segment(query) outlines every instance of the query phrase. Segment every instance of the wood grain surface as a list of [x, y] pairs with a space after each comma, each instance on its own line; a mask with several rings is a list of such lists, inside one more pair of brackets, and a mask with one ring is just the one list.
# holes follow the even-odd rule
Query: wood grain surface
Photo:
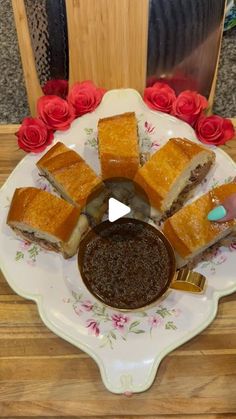
[[32, 47], [31, 40], [28, 23], [24, 0], [12, 0], [12, 5], [17, 35], [23, 70], [28, 102], [32, 116], [36, 116], [36, 104], [39, 97], [43, 95], [42, 89], [39, 81], [36, 68], [34, 55]]
[[70, 71], [69, 78], [70, 85], [79, 80], [93, 80], [97, 85], [107, 89], [125, 87], [131, 87], [142, 93], [145, 86], [146, 80], [147, 44], [148, 18], [148, 0], [88, 0], [84, 1], [78, 0], [66, 0], [69, 52], [69, 67]]
[[[236, 293], [221, 299], [217, 315], [211, 325], [200, 334], [168, 355], [161, 363], [154, 383], [150, 389], [144, 393], [136, 394], [129, 398], [122, 395], [114, 395], [104, 388], [97, 365], [88, 355], [51, 333], [42, 323], [35, 304], [16, 295], [8, 285], [4, 277], [0, 273], [0, 417], [17, 418], [63, 417], [128, 419], [181, 418], [201, 419], [236, 418]], [[24, 154], [17, 146], [14, 135], [0, 133], [0, 183], [2, 184]], [[236, 139], [226, 144], [224, 148], [236, 161]]]

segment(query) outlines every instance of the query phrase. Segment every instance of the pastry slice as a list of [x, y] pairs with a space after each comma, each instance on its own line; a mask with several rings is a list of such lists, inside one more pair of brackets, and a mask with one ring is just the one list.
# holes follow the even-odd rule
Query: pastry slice
[[80, 209], [60, 198], [40, 189], [31, 187], [16, 189], [12, 199], [7, 219], [7, 224], [13, 229], [15, 233], [26, 241], [36, 243], [47, 250], [63, 253], [64, 258], [69, 258], [76, 254], [81, 238], [88, 229], [88, 221], [86, 216], [80, 213]]
[[106, 194], [104, 185], [101, 179], [77, 152], [67, 147], [62, 143], [58, 142], [37, 162], [37, 166], [41, 174], [47, 178], [48, 180], [64, 199], [80, 208], [84, 208], [85, 205], [90, 215], [98, 220], [102, 217], [107, 206], [106, 201]]
[[202, 196], [192, 203], [184, 207], [163, 223], [163, 232], [172, 245], [176, 253], [179, 266], [184, 265], [209, 247], [213, 245], [236, 229], [236, 219], [225, 222], [214, 222], [208, 221], [207, 216], [210, 211], [216, 206], [223, 202], [227, 197], [236, 192], [236, 183], [229, 183], [220, 186], [214, 189]]
[[190, 141], [186, 139], [178, 138], [172, 138], [162, 148], [153, 154], [148, 162], [138, 170], [134, 179], [143, 189], [146, 193], [152, 206], [157, 210], [157, 218], [164, 218], [171, 215], [178, 210], [189, 196], [191, 191], [204, 179], [215, 160], [215, 153], [199, 144]]
[[137, 121], [134, 111], [122, 114], [100, 119], [98, 123], [98, 131], [99, 153], [101, 166], [102, 178], [107, 179], [117, 177], [124, 177], [132, 180], [139, 167], [139, 149], [138, 144]]

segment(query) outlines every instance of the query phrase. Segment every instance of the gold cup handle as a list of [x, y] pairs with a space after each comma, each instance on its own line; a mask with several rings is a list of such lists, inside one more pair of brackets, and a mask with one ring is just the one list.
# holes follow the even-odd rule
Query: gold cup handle
[[199, 293], [203, 292], [205, 284], [206, 278], [205, 276], [197, 272], [194, 272], [185, 267], [177, 271], [171, 284], [170, 287], [174, 289], [181, 290], [194, 293]]

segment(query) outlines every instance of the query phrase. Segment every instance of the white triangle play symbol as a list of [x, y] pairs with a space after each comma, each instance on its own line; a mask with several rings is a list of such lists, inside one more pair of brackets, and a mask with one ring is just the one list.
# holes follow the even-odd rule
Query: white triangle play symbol
[[108, 218], [110, 222], [113, 222], [124, 216], [131, 212], [131, 208], [114, 198], [109, 198], [108, 207]]

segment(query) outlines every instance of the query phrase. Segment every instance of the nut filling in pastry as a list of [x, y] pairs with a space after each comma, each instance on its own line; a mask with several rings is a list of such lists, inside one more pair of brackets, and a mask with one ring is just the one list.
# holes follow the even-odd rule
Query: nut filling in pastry
[[186, 200], [187, 200], [192, 189], [202, 182], [209, 171], [210, 168], [213, 162], [209, 161], [202, 165], [199, 164], [192, 172], [189, 178], [189, 182], [182, 191], [179, 195], [177, 200], [173, 202], [173, 203], [170, 209], [166, 212], [162, 218], [162, 221], [171, 216], [181, 208]]
[[47, 250], [52, 250], [56, 252], [60, 252], [61, 248], [60, 247], [57, 243], [48, 242], [47, 240], [37, 237], [33, 232], [31, 233], [27, 231], [22, 231], [16, 228], [13, 228], [14, 232], [19, 236], [26, 240], [26, 241], [30, 243], [31, 242], [35, 243], [39, 245], [43, 248]]
[[235, 219], [223, 222], [212, 222], [208, 220], [207, 215], [219, 202], [223, 202], [229, 196], [236, 192], [236, 183], [233, 182], [224, 184], [212, 189], [208, 192], [186, 206], [182, 208], [163, 223], [163, 232], [171, 244], [175, 251], [177, 262], [177, 266], [180, 267], [187, 264], [209, 248], [236, 231], [236, 221]]
[[63, 253], [62, 254], [64, 258], [72, 257], [77, 251], [81, 239], [83, 235], [88, 229], [88, 221], [86, 216], [81, 213], [80, 209], [57, 197], [45, 191], [33, 187], [17, 188], [12, 199], [11, 205], [7, 217], [7, 224], [13, 229], [15, 233], [26, 241], [36, 243], [47, 250]]
[[136, 183], [140, 185], [146, 193], [153, 209], [155, 209], [155, 218], [157, 221], [173, 214], [176, 210], [180, 208], [183, 203], [188, 197], [189, 192], [194, 189], [197, 184], [201, 182], [208, 172], [215, 160], [215, 156], [214, 152], [199, 144], [183, 138], [172, 138], [164, 145], [154, 153], [151, 157], [137, 172], [134, 179]]

